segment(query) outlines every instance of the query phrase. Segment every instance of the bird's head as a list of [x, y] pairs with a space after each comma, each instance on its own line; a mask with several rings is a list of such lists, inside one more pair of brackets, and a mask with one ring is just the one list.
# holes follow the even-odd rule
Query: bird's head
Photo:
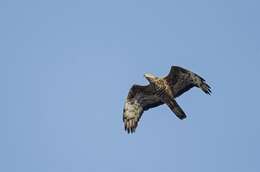
[[154, 81], [157, 77], [150, 73], [145, 73], [144, 76], [150, 83]]

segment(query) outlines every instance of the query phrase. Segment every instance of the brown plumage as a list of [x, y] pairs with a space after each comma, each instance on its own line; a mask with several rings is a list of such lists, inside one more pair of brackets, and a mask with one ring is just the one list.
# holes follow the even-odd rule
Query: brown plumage
[[162, 78], [158, 78], [151, 74], [144, 74], [145, 78], [149, 81], [150, 84], [145, 86], [133, 85], [129, 92], [125, 103], [123, 115], [123, 121], [125, 126], [125, 130], [129, 133], [134, 133], [137, 127], [138, 122], [141, 117], [143, 112], [151, 108], [159, 106], [165, 104], [172, 110], [179, 119], [183, 119], [186, 118], [186, 115], [179, 105], [176, 102], [175, 98], [179, 96], [193, 87], [197, 87], [201, 89], [207, 94], [211, 94], [210, 86], [206, 83], [204, 79], [198, 75], [190, 71], [180, 67], [176, 66], [172, 66], [170, 72], [166, 77]]

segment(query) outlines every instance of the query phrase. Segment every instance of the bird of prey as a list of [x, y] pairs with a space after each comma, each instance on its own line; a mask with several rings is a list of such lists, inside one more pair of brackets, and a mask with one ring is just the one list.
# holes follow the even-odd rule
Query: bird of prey
[[165, 77], [161, 78], [157, 77], [152, 74], [148, 73], [144, 74], [144, 77], [149, 81], [149, 85], [144, 86], [138, 85], [133, 85], [130, 90], [126, 99], [123, 112], [123, 120], [125, 129], [128, 133], [132, 133], [136, 130], [139, 120], [142, 116], [143, 112], [151, 108], [159, 106], [165, 103], [180, 120], [186, 118], [186, 114], [176, 102], [175, 98], [181, 95], [193, 87], [197, 87], [207, 94], [211, 95], [211, 87], [207, 84], [203, 78], [196, 74], [188, 70], [181, 67], [176, 66], [172, 66], [169, 74]]

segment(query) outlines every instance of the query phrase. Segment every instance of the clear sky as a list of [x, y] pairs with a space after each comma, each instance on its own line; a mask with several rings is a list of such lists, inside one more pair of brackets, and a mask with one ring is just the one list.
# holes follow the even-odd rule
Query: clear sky
[[[139, 0], [124, 1], [120, 0], [98, 0], [94, 1], [82, 0], [67, 1], [55, 0], [35, 1], [1, 0], [0, 5], [0, 68], [1, 84], [0, 133], [1, 137], [0, 148], [0, 171], [5, 172], [148, 172], [246, 172], [260, 172], [260, 115], [259, 111], [260, 83], [259, 71], [260, 59], [260, 5], [259, 1], [225, 0], [212, 1], [202, 0], [165, 1]], [[178, 120], [165, 105], [145, 112], [134, 135], [129, 135], [123, 130], [122, 113], [125, 98], [132, 84], [146, 84], [143, 74], [148, 71], [162, 77], [168, 73], [171, 65], [178, 65], [189, 69], [201, 75], [212, 86], [213, 96], [208, 96], [196, 88], [176, 99], [189, 117], [183, 121]]]

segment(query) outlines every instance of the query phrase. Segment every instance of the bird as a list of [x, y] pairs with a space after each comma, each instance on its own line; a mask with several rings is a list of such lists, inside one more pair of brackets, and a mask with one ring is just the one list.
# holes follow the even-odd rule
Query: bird
[[182, 120], [186, 118], [186, 115], [175, 99], [180, 96], [185, 92], [189, 90], [194, 87], [198, 87], [205, 93], [209, 95], [211, 94], [211, 88], [202, 77], [193, 72], [181, 67], [177, 66], [172, 66], [168, 75], [161, 78], [154, 75], [150, 73], [145, 73], [144, 77], [148, 80], [149, 84], [144, 86], [135, 84], [131, 87], [129, 91], [124, 105], [123, 112], [123, 121], [125, 130], [129, 133], [134, 133], [138, 125], [139, 120], [144, 112], [150, 109], [161, 105], [166, 104], [170, 109], [178, 118]]

